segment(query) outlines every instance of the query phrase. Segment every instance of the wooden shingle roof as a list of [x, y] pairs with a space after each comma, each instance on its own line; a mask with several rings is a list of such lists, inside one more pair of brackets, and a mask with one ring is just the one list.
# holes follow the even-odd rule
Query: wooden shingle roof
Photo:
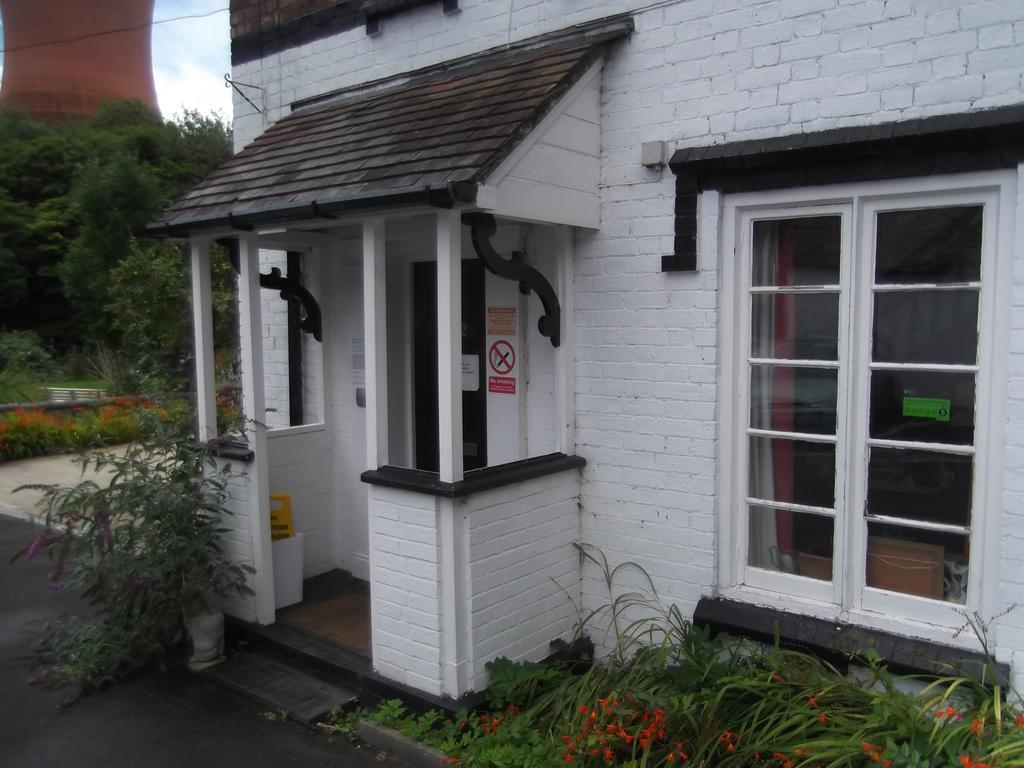
[[393, 204], [451, 205], [453, 201], [472, 202], [476, 189], [600, 55], [605, 44], [629, 32], [633, 25], [627, 17], [585, 25], [468, 57], [355, 90], [341, 92], [283, 118], [166, 210], [163, 218], [148, 229], [178, 234], [222, 225], [242, 226], [260, 221], [307, 218], [355, 208]]

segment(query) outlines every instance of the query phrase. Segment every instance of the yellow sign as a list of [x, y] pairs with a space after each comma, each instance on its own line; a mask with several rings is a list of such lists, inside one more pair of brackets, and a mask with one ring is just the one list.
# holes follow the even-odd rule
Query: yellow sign
[[294, 535], [291, 503], [289, 494], [270, 493], [271, 508], [270, 512], [271, 520], [271, 537], [273, 541], [290, 538]]
[[516, 307], [487, 307], [487, 335], [514, 336], [517, 334]]

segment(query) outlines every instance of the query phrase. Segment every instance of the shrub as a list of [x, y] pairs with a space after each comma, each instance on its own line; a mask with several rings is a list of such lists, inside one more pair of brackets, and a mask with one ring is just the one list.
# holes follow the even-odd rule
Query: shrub
[[111, 470], [107, 488], [87, 479], [73, 487], [45, 486], [45, 527], [14, 557], [30, 559], [45, 551], [55, 563], [48, 577], [51, 587], [78, 591], [95, 608], [95, 616], [56, 622], [45, 627], [40, 648], [47, 666], [46, 680], [74, 684], [85, 690], [96, 688], [173, 649], [183, 638], [182, 607], [207, 594], [252, 593], [245, 585], [246, 569], [228, 562], [219, 545], [220, 517], [224, 512], [230, 468], [216, 466], [205, 454], [189, 447], [175, 430], [162, 429], [144, 443], [132, 445], [123, 455], [103, 453], [82, 459], [84, 469]]

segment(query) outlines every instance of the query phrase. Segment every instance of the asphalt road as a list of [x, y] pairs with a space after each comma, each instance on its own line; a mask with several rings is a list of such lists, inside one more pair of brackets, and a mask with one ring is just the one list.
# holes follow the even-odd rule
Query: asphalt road
[[0, 765], [4, 768], [168, 768], [322, 766], [349, 766], [360, 768], [383, 765], [375, 753], [310, 731], [295, 722], [274, 722], [262, 717], [263, 707], [214, 685], [181, 667], [162, 671], [154, 668], [62, 709], [60, 704], [72, 691], [29, 686], [25, 681], [34, 674], [30, 655], [33, 642], [32, 631], [60, 613], [82, 610], [74, 596], [46, 588], [47, 559], [42, 557], [30, 563], [7, 564], [12, 554], [29, 540], [32, 524], [0, 514]]

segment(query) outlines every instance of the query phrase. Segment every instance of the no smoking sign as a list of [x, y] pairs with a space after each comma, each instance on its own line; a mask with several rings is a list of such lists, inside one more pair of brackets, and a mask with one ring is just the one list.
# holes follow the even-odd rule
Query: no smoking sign
[[502, 340], [498, 340], [491, 345], [488, 356], [489, 364], [492, 370], [497, 374], [506, 375], [513, 371], [515, 364], [515, 352], [513, 347], [508, 341]]

